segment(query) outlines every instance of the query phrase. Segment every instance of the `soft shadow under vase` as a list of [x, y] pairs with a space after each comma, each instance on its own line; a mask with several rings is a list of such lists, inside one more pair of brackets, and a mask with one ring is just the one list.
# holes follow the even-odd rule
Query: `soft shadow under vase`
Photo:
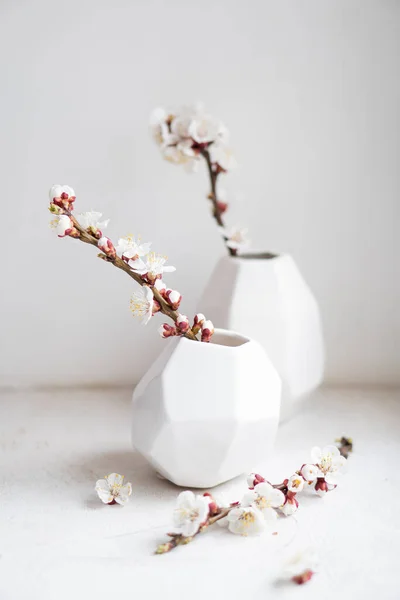
[[233, 332], [217, 329], [210, 343], [195, 342], [182, 337], [166, 341], [167, 346], [138, 384], [133, 394], [132, 435], [133, 446], [146, 458], [161, 475], [179, 486], [204, 488], [212, 487], [252, 469], [256, 463], [268, 457], [272, 449], [276, 434], [279, 416], [281, 387], [280, 379], [264, 350], [257, 342]]
[[320, 315], [317, 303], [310, 289], [304, 280], [292, 257], [288, 255], [273, 255], [260, 253], [221, 258], [216, 266], [197, 309], [217, 326], [240, 331], [262, 344], [282, 380], [282, 395], [281, 420], [287, 418], [293, 412], [296, 402], [310, 393], [322, 382], [324, 367], [324, 347]]

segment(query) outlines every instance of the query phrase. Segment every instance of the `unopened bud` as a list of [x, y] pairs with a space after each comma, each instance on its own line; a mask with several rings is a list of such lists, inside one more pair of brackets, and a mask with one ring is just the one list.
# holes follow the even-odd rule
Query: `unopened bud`
[[165, 292], [165, 298], [173, 310], [177, 310], [180, 304], [182, 298], [181, 294], [177, 291], [175, 290], [167, 289]]
[[98, 244], [99, 249], [110, 258], [114, 259], [116, 256], [116, 250], [113, 244], [110, 239], [104, 236], [99, 239]]
[[162, 338], [166, 338], [177, 335], [177, 331], [175, 327], [165, 323], [163, 323], [158, 330], [158, 331]]
[[218, 201], [216, 207], [217, 205], [217, 209], [219, 213], [219, 214], [223, 214], [227, 211], [228, 205], [226, 202]]
[[207, 320], [203, 322], [201, 330], [201, 341], [204, 342], [209, 342], [211, 338], [214, 333], [214, 328], [213, 323], [209, 320]]
[[186, 333], [189, 329], [189, 321], [187, 316], [179, 314], [177, 318], [176, 323], [177, 328], [180, 333]]
[[301, 585], [309, 581], [310, 581], [314, 574], [314, 572], [310, 569], [306, 569], [302, 574], [296, 575], [292, 577], [292, 581], [299, 585]]
[[255, 473], [251, 473], [247, 478], [247, 484], [250, 489], [253, 489], [257, 484], [265, 482], [265, 479], [260, 475]]
[[210, 516], [214, 516], [220, 512], [220, 510], [217, 503], [213, 497], [209, 492], [206, 492], [202, 495], [207, 498], [209, 503], [209, 512]]
[[156, 279], [155, 283], [154, 284], [155, 289], [164, 297], [166, 289], [166, 286], [162, 279]]
[[206, 319], [205, 320], [205, 316], [201, 313], [199, 313], [195, 315], [192, 329], [194, 334], [197, 335], [197, 334], [200, 330], [202, 325]]

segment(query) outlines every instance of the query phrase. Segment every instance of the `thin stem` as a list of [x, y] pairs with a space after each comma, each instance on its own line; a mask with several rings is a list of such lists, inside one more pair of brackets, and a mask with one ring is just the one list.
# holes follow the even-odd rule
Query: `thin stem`
[[[225, 228], [225, 225], [222, 217], [222, 213], [218, 205], [217, 190], [217, 183], [218, 171], [214, 171], [212, 165], [211, 159], [209, 151], [205, 147], [199, 151], [206, 161], [210, 180], [211, 190], [209, 195], [209, 199], [211, 200], [213, 207], [213, 215], [218, 225], [219, 226]], [[237, 251], [233, 249], [226, 246], [230, 255], [235, 256]], [[226, 243], [228, 238], [225, 236], [223, 236], [226, 245]]]
[[[131, 270], [128, 264], [118, 256], [114, 258], [110, 257], [103, 253], [99, 253], [98, 257], [120, 269], [126, 273], [140, 285], [142, 286], [146, 285], [151, 288], [154, 296], [161, 308], [161, 312], [176, 322], [179, 315], [179, 313], [171, 308], [159, 292], [153, 285], [149, 284], [142, 279], [140, 275]], [[79, 231], [80, 235], [79, 239], [85, 243], [98, 247], [98, 239], [88, 233], [79, 223], [70, 211], [64, 210], [64, 211], [71, 219], [75, 228]], [[181, 335], [195, 341], [199, 341], [190, 327], [187, 332]]]

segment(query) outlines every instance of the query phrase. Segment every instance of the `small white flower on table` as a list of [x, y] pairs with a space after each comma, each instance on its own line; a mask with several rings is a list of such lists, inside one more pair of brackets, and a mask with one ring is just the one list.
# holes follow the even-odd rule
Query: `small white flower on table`
[[291, 492], [297, 493], [302, 491], [304, 486], [304, 478], [296, 473], [289, 478], [287, 486], [288, 490]]
[[250, 535], [257, 535], [263, 532], [266, 526], [265, 520], [262, 513], [256, 508], [252, 506], [233, 508], [228, 514], [227, 518], [229, 530], [233, 533], [245, 536]]
[[206, 522], [209, 515], [209, 499], [204, 496], [196, 495], [190, 491], [184, 491], [178, 495], [176, 507], [173, 514], [173, 519], [174, 525], [182, 536], [187, 537], [191, 537], [197, 533], [201, 525]]
[[124, 476], [116, 473], [112, 473], [104, 478], [97, 481], [96, 484], [95, 489], [102, 502], [106, 504], [113, 504], [117, 503], [124, 506], [128, 501], [129, 497], [132, 493], [132, 487], [130, 482], [124, 484]]
[[305, 481], [309, 483], [309, 484], [316, 480], [317, 476], [318, 478], [319, 469], [316, 465], [310, 464], [304, 464], [301, 469], [300, 472]]
[[282, 491], [275, 488], [267, 482], [263, 482], [256, 485], [253, 490], [249, 490], [244, 496], [242, 502], [242, 506], [252, 506], [258, 509], [263, 516], [268, 521], [275, 521], [277, 517], [277, 513], [274, 509], [281, 507], [285, 502], [285, 496]]
[[328, 484], [337, 485], [341, 475], [345, 472], [347, 461], [340, 453], [338, 447], [331, 445], [322, 448], [314, 447], [311, 452], [312, 458], [319, 470], [318, 477], [323, 477]]
[[312, 548], [306, 548], [299, 551], [288, 560], [284, 566], [282, 575], [285, 580], [289, 579], [300, 585], [309, 581], [318, 569], [318, 557], [316, 551]]

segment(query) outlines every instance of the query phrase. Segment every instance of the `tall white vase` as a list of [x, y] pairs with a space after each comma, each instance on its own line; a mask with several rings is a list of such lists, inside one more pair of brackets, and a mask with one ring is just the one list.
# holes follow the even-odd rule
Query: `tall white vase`
[[277, 430], [279, 416], [281, 385], [280, 379], [263, 348], [256, 342], [238, 334], [223, 330], [216, 330], [211, 343], [196, 342], [180, 337], [166, 341], [167, 346], [139, 383], [133, 394], [132, 437], [133, 446], [148, 460], [161, 475], [180, 486], [205, 488], [214, 486], [253, 469], [255, 464], [268, 456], [272, 448]]
[[313, 295], [298, 269], [292, 257], [288, 255], [249, 254], [238, 257], [224, 257], [219, 260], [209, 281], [198, 307], [199, 312], [204, 313], [216, 326], [240, 331], [262, 344], [282, 380], [282, 396], [281, 419], [287, 418], [293, 411], [295, 402], [316, 388], [322, 382], [324, 367], [324, 348], [319, 308]]

